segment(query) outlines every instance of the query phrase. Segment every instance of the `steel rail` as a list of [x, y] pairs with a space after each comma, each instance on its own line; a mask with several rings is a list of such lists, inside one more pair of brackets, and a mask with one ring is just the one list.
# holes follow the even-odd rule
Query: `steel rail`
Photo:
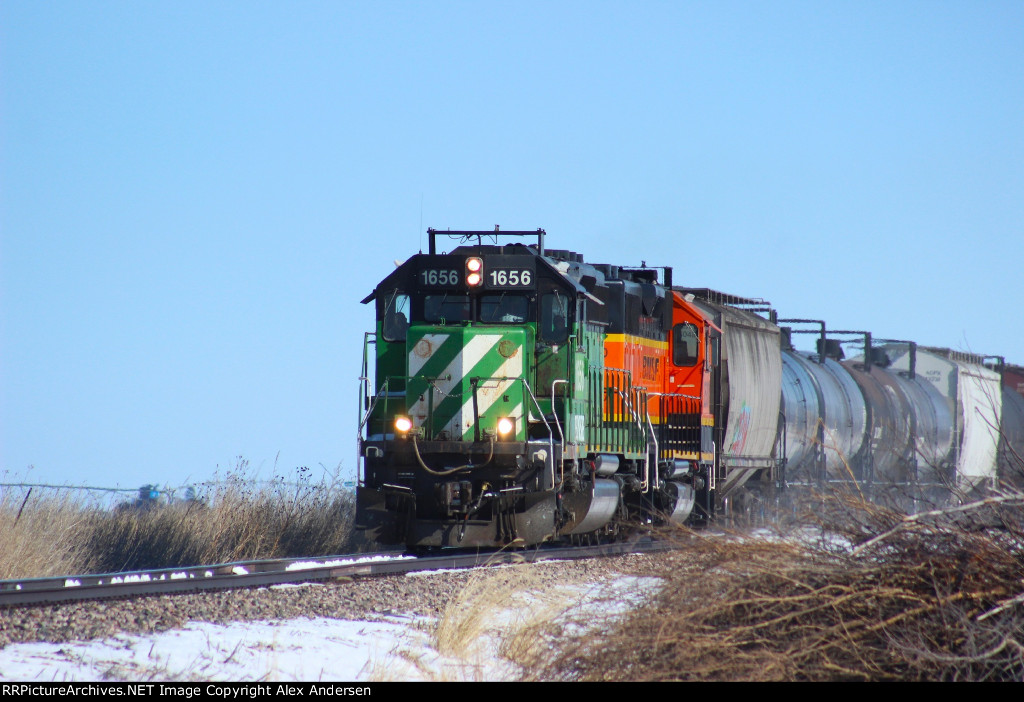
[[131, 572], [4, 580], [0, 581], [0, 608], [39, 605], [64, 602], [159, 595], [329, 581], [343, 578], [370, 577], [442, 569], [460, 569], [512, 563], [530, 563], [547, 560], [569, 560], [669, 550], [671, 545], [646, 539], [639, 541], [580, 547], [554, 547], [517, 550], [443, 553], [423, 556], [411, 556], [398, 553], [354, 554], [325, 557], [244, 561], [203, 566], [132, 571]]

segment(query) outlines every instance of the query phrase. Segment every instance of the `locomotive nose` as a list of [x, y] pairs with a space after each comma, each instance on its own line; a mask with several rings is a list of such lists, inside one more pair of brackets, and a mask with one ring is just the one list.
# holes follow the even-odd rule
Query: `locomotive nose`
[[522, 328], [412, 327], [409, 333], [407, 401], [409, 417], [425, 438], [458, 441], [480, 441], [491, 435], [510, 440], [525, 440], [524, 413], [524, 372], [527, 367], [527, 332]]

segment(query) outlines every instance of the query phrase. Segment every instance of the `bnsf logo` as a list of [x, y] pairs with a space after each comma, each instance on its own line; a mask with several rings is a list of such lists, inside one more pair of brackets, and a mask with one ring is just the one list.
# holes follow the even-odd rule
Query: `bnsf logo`
[[655, 381], [659, 378], [660, 362], [660, 357], [652, 356], [646, 356], [642, 358], [641, 378], [645, 381]]

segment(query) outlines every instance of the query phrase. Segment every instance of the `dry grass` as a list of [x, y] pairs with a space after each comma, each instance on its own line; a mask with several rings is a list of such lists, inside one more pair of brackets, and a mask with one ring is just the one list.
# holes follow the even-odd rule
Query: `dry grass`
[[509, 653], [523, 650], [524, 646], [508, 643], [520, 639], [519, 633], [525, 629], [535, 630], [549, 622], [564, 608], [559, 598], [543, 588], [536, 569], [526, 565], [483, 570], [471, 579], [452, 603], [448, 605], [439, 620], [434, 635], [436, 650], [443, 655], [468, 659], [486, 654], [481, 649], [482, 645], [493, 644], [496, 649], [504, 645]]
[[296, 488], [291, 492], [271, 488], [255, 491], [245, 484], [230, 482], [219, 487], [207, 503], [193, 502], [140, 512], [131, 510], [95, 515], [85, 536], [89, 555], [88, 572], [105, 572], [292, 556], [310, 556], [343, 553], [349, 550], [353, 507], [352, 499], [345, 494], [312, 487]]
[[0, 579], [31, 576], [37, 577], [56, 576], [78, 572], [80, 537], [90, 510], [80, 498], [67, 493], [44, 495], [41, 491], [29, 489], [23, 492], [4, 491], [0, 496]]
[[543, 581], [537, 567], [524, 565], [485, 569], [474, 575], [457, 597], [445, 608], [433, 631], [433, 647], [447, 662], [442, 668], [442, 679], [454, 677], [461, 680], [492, 681], [495, 674], [502, 679], [518, 680], [523, 671], [535, 667], [540, 655], [549, 650], [550, 637], [561, 628], [558, 619], [572, 604], [565, 591]]
[[519, 565], [479, 570], [473, 573], [467, 583], [447, 605], [437, 620], [421, 621], [417, 627], [417, 634], [424, 634], [426, 638], [413, 637], [411, 645], [397, 646], [380, 659], [372, 659], [364, 671], [373, 682], [417, 679], [441, 682], [464, 681], [512, 681], [521, 679], [524, 671], [535, 666], [539, 656], [550, 651], [551, 632], [561, 630], [559, 619], [572, 604], [556, 580], [544, 579], [534, 566]]
[[0, 497], [0, 578], [4, 579], [176, 567], [253, 559], [336, 554], [353, 550], [352, 529], [355, 496], [330, 481], [313, 482], [301, 478], [286, 485], [283, 480], [258, 488], [242, 477], [231, 477], [213, 486], [205, 499], [158, 506], [151, 509], [104, 509], [88, 502], [81, 494], [28, 493], [7, 490]]
[[690, 535], [686, 548], [667, 562], [664, 573], [666, 584], [655, 605], [638, 610], [605, 637], [580, 637], [562, 647], [559, 657], [541, 673], [548, 679], [619, 680], [1018, 680], [1024, 677], [1024, 498], [1019, 494], [1005, 494], [965, 507], [909, 517], [841, 495], [825, 500], [826, 516], [818, 525], [821, 541], [717, 538], [710, 534]]
[[491, 680], [487, 675], [498, 675], [502, 680], [542, 680], [538, 671], [544, 671], [561, 640], [605, 628], [612, 628], [630, 603], [641, 604], [646, 596], [643, 591], [652, 581], [640, 581], [608, 572], [597, 578], [588, 570], [572, 572], [555, 564], [523, 565], [479, 571], [443, 612], [434, 631], [434, 648], [442, 655], [462, 662], [462, 679]]

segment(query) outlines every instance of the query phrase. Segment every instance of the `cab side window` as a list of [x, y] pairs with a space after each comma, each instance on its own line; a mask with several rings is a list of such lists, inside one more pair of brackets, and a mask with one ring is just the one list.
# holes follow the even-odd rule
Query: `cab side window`
[[697, 327], [690, 323], [681, 323], [675, 325], [672, 330], [673, 364], [678, 367], [691, 367], [697, 364], [698, 358], [699, 341]]
[[405, 341], [409, 323], [409, 296], [396, 291], [386, 299], [382, 331], [385, 341]]
[[569, 319], [569, 309], [570, 299], [564, 294], [556, 291], [542, 296], [541, 300], [540, 339], [545, 342], [557, 344], [565, 342], [568, 337], [570, 320]]

